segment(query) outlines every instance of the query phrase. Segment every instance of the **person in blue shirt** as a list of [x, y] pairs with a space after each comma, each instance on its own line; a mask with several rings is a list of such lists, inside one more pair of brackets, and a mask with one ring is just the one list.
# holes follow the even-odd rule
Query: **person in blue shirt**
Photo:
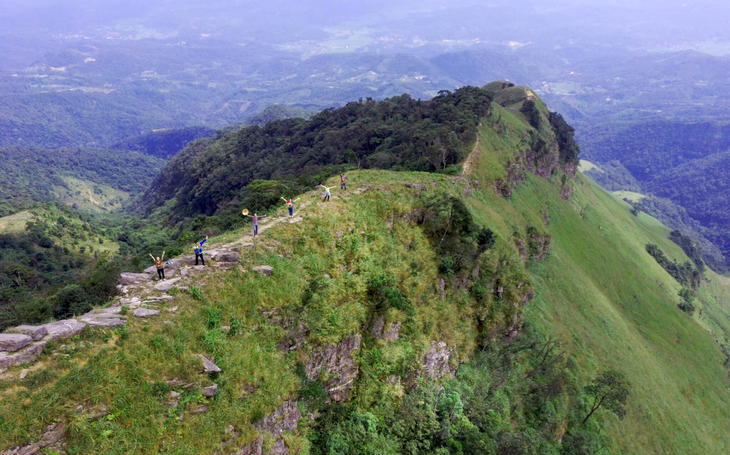
[[194, 245], [195, 257], [195, 264], [197, 267], [198, 263], [198, 257], [202, 261], [202, 265], [205, 266], [205, 264], [203, 254], [203, 249], [202, 245], [207, 241], [208, 237], [206, 236], [202, 241]]
[[290, 217], [293, 217], [293, 212], [294, 202], [298, 201], [300, 199], [298, 198], [294, 200], [288, 199], [289, 200], [285, 199], [282, 195], [281, 199], [284, 200], [288, 208]]

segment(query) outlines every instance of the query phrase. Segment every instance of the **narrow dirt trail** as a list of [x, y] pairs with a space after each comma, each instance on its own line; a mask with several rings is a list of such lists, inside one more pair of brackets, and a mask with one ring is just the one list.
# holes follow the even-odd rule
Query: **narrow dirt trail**
[[480, 137], [478, 132], [481, 128], [482, 124], [480, 123], [477, 129], [477, 138], [474, 146], [471, 152], [467, 158], [464, 162], [462, 166], [462, 177], [466, 177], [471, 174], [471, 171], [475, 163], [476, 158], [479, 153]]

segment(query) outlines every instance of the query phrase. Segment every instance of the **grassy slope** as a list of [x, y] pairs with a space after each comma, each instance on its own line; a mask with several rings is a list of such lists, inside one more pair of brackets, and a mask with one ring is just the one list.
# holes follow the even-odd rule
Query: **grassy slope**
[[109, 212], [112, 210], [120, 208], [130, 199], [130, 193], [113, 188], [110, 186], [68, 176], [63, 177], [66, 187], [56, 186], [53, 191], [56, 200], [69, 205], [76, 205], [80, 210], [92, 212]]
[[[546, 328], [568, 344], [573, 357], [583, 367], [586, 377], [599, 367], [611, 366], [627, 374], [633, 387], [628, 416], [622, 423], [615, 419], [610, 431], [624, 453], [725, 453], [730, 447], [730, 438], [725, 430], [730, 419], [727, 372], [722, 367], [724, 359], [716, 343], [694, 320], [677, 309], [679, 285], [644, 251], [647, 243], [656, 243], [671, 257], [686, 259], [680, 249], [667, 238], [669, 230], [649, 216], [632, 217], [627, 206], [580, 175], [576, 192], [567, 203], [560, 199], [554, 186], [530, 174], [525, 185], [519, 185], [510, 203], [488, 191], [480, 191], [471, 205], [485, 224], [505, 234], [514, 226], [530, 222], [537, 225], [540, 211], [546, 207], [551, 217], [548, 229], [554, 238], [549, 260], [531, 269], [537, 298], [526, 307], [526, 319]], [[493, 161], [492, 147], [510, 149], [509, 141], [484, 128], [482, 168]], [[726, 279], [716, 278], [703, 296], [727, 295]], [[727, 303], [711, 306], [718, 319], [727, 321]]]
[[[202, 302], [180, 293], [157, 320], [130, 319], [129, 329], [119, 331], [104, 343], [99, 332], [90, 331], [83, 336], [95, 341], [93, 347], [78, 340], [54, 348], [70, 357], [43, 356], [23, 386], [17, 387], [17, 368], [0, 377], [0, 447], [29, 440], [56, 417], [68, 419], [68, 442], [82, 453], [213, 453], [230, 423], [243, 433], [229, 448], [242, 446], [256, 438], [255, 422], [297, 391], [296, 365], [316, 344], [336, 342], [361, 327], [368, 316], [364, 288], [370, 276], [384, 271], [404, 280], [403, 293], [416, 304], [420, 332], [391, 345], [370, 340], [361, 356], [375, 345], [384, 357], [377, 371], [365, 370], [355, 389], [358, 403], [366, 407], [376, 393], [397, 399], [403, 389], [383, 384], [382, 379], [404, 365], [412, 368], [432, 338], [446, 340], [464, 360], [472, 349], [475, 331], [468, 305], [460, 305], [457, 295], [441, 301], [434, 292], [438, 262], [419, 228], [396, 220], [391, 231], [385, 221], [394, 214], [406, 214], [416, 205], [417, 191], [400, 185], [405, 181], [426, 184], [430, 193], [443, 190], [463, 197], [479, 222], [494, 229], [499, 238], [494, 250], [517, 256], [510, 235], [532, 225], [553, 235], [552, 251], [546, 261], [530, 267], [537, 298], [526, 305], [526, 319], [560, 338], [587, 382], [597, 369], [611, 366], [625, 373], [633, 386], [626, 420], [608, 417], [610, 435], [618, 442], [612, 453], [725, 453], [730, 446], [730, 437], [725, 430], [730, 422], [730, 396], [721, 351], [703, 326], [677, 309], [679, 285], [644, 251], [645, 243], [657, 243], [670, 257], [683, 258], [683, 252], [666, 238], [669, 231], [648, 216], [632, 217], [627, 206], [580, 176], [570, 201], [560, 199], [557, 185], [530, 175], [509, 201], [496, 195], [486, 183], [504, 175], [504, 164], [518, 146], [527, 127], [512, 110], [496, 109], [503, 116], [503, 134], [496, 133], [487, 121], [481, 131], [473, 176], [482, 182], [482, 189], [464, 198], [464, 183], [449, 177], [425, 174], [365, 171], [348, 173], [350, 188], [369, 183], [376, 187], [359, 196], [337, 192], [329, 204], [318, 203], [319, 193], [306, 194], [300, 202], [304, 222], [270, 228], [259, 241], [270, 246], [244, 255], [241, 269], [265, 263], [274, 266], [273, 279], [240, 270], [198, 278], [204, 298]], [[182, 405], [170, 411], [163, 401], [167, 388], [161, 381], [176, 378], [205, 385], [214, 379], [197, 374], [200, 366], [192, 355], [202, 352], [213, 357], [224, 372], [215, 379], [222, 390], [205, 414], [191, 416], [188, 411], [202, 399], [197, 391], [184, 392]], [[276, 322], [301, 313], [311, 332], [300, 352], [285, 353], [276, 348], [287, 332]], [[707, 314], [714, 316], [719, 328], [728, 320], [719, 303], [727, 294], [726, 279], [715, 276], [701, 293]], [[312, 277], [332, 276], [326, 295], [313, 300], [305, 312], [300, 298]], [[111, 416], [96, 422], [72, 411], [81, 402], [90, 407], [108, 406]], [[233, 337], [222, 335], [220, 327], [239, 320], [243, 328]], [[287, 436], [288, 445], [306, 448], [306, 440], [299, 434]], [[415, 259], [423, 265], [419, 274], [407, 279], [409, 263]], [[391, 308], [388, 321], [403, 320], [403, 314]], [[550, 215], [550, 225], [543, 225], [544, 212]], [[176, 314], [167, 310], [173, 304], [181, 309]], [[338, 229], [344, 232], [341, 241], [334, 235]]]

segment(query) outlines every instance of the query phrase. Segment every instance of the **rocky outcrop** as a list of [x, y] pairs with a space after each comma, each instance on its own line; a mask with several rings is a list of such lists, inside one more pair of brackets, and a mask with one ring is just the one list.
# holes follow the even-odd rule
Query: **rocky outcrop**
[[422, 363], [423, 367], [423, 376], [429, 379], [438, 379], [446, 376], [453, 377], [454, 368], [450, 365], [450, 361], [452, 354], [452, 349], [450, 348], [443, 342], [432, 341], [431, 345], [425, 355]]
[[137, 284], [141, 282], [153, 280], [152, 279], [154, 275], [151, 273], [122, 273], [120, 276], [119, 283], [122, 285], [133, 285]]
[[234, 453], [233, 455], [263, 455], [263, 438], [261, 435], [256, 441], [244, 447], [239, 451]]
[[322, 374], [329, 378], [323, 385], [333, 401], [340, 402], [347, 400], [353, 383], [359, 372], [359, 368], [353, 357], [354, 353], [360, 349], [361, 343], [361, 334], [356, 334], [335, 345], [331, 345], [313, 353], [305, 368], [306, 375], [311, 380], [316, 380]]
[[[87, 324], [73, 319], [69, 319], [50, 323], [35, 327], [23, 326], [14, 329], [19, 331], [22, 327], [26, 332], [32, 332], [39, 336], [45, 331], [46, 335], [38, 341], [32, 342], [24, 347], [12, 353], [6, 352], [0, 352], [0, 368], [5, 368], [10, 366], [21, 365], [28, 363], [36, 359], [50, 342], [72, 337], [79, 334], [83, 331]], [[29, 335], [20, 335], [26, 337], [32, 341], [34, 339]]]
[[132, 313], [135, 317], [139, 318], [143, 318], [156, 317], [160, 315], [160, 311], [146, 308], [136, 308]]
[[68, 338], [78, 335], [86, 328], [86, 324], [75, 319], [63, 320], [42, 325], [48, 331], [48, 336], [44, 340], [48, 339], [51, 341]]
[[30, 336], [22, 334], [0, 334], [0, 351], [9, 352], [15, 352], [29, 345], [33, 340]]
[[176, 283], [180, 281], [180, 278], [173, 278], [175, 279], [170, 279], [163, 281], [160, 282], [154, 286], [154, 289], [161, 292], [166, 292], [170, 290], [174, 287]]
[[90, 326], [104, 328], [116, 328], [121, 327], [126, 324], [126, 316], [121, 315], [121, 307], [111, 307], [107, 308], [94, 310], [84, 315], [79, 317], [79, 321], [86, 323]]
[[377, 339], [382, 339], [391, 342], [397, 341], [399, 338], [399, 332], [402, 324], [401, 322], [389, 323], [386, 329], [385, 324], [385, 318], [382, 316], [375, 321], [373, 328], [371, 332], [372, 336]]
[[42, 453], [52, 453], [44, 451], [44, 449], [60, 449], [63, 442], [65, 431], [65, 425], [62, 421], [49, 425], [38, 442], [22, 447], [18, 447], [2, 452], [2, 455], [38, 455]]
[[220, 262], [237, 263], [240, 259], [240, 254], [235, 252], [223, 252], [219, 253], [212, 257], [215, 261]]
[[260, 422], [256, 424], [257, 427], [270, 433], [276, 437], [281, 435], [284, 430], [292, 431], [296, 430], [302, 415], [299, 409], [296, 401], [290, 400], [284, 402], [281, 406], [271, 413]]
[[273, 267], [269, 266], [256, 266], [252, 268], [253, 272], [264, 275], [268, 277], [271, 277], [273, 273]]
[[531, 234], [530, 239], [530, 247], [531, 259], [536, 262], [542, 261], [546, 259], [550, 251], [550, 248], [552, 237], [548, 235]]
[[47, 329], [43, 326], [38, 326], [22, 325], [9, 330], [10, 332], [24, 334], [30, 336], [34, 341], [38, 341], [44, 338], [48, 333]]

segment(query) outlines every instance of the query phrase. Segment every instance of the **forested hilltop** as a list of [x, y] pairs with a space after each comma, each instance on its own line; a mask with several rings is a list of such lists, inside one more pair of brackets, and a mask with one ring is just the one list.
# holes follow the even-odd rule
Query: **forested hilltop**
[[0, 169], [3, 175], [3, 183], [0, 187], [0, 216], [12, 213], [28, 203], [60, 201], [92, 211], [109, 211], [120, 208], [124, 202], [144, 191], [163, 166], [165, 161], [141, 153], [91, 149], [69, 148], [54, 150], [24, 147], [0, 147]]
[[[487, 89], [467, 86], [452, 92], [444, 91], [430, 101], [415, 100], [406, 94], [379, 102], [369, 99], [348, 103], [344, 108], [324, 110], [308, 120], [293, 119], [270, 122], [263, 126], [252, 126], [228, 134], [216, 141], [204, 141], [193, 144], [174, 157], [153, 183], [141, 201], [146, 215], [165, 205], [169, 217], [177, 220], [187, 216], [235, 213], [241, 203], [253, 209], [264, 210], [277, 203], [281, 195], [292, 195], [320, 184], [328, 177], [344, 170], [369, 168], [447, 173], [459, 172], [457, 164], [465, 159], [474, 143], [478, 126], [484, 117], [490, 115], [493, 93]], [[572, 138], [572, 132], [559, 116], [552, 116], [550, 121], [563, 128], [556, 134], [569, 135], [562, 139], [562, 148], [571, 147], [578, 149]], [[544, 140], [535, 146], [542, 148], [535, 153], [547, 154], [547, 144]], [[560, 158], [576, 161], [578, 156], [567, 157]], [[531, 113], [538, 115], [533, 102]]]
[[[576, 172], [579, 153], [571, 128], [528, 88], [499, 82], [422, 102], [403, 97], [379, 103], [366, 100], [304, 120], [275, 121], [269, 137], [261, 126], [196, 141], [168, 165], [169, 200], [153, 199], [151, 217], [104, 229], [124, 251], [147, 235], [150, 252], [166, 251], [166, 281], [153, 280], [154, 270], [122, 275], [110, 306], [77, 316], [102, 299], [110, 267], [47, 300], [46, 311], [79, 317], [48, 328], [67, 330], [0, 358], [10, 368], [0, 374], [0, 448], [95, 454], [155, 453], [249, 455], [278, 454], [588, 455], [631, 453], [723, 453], [730, 443], [726, 428], [730, 423], [727, 360], [730, 320], [722, 304], [730, 293], [730, 282], [705, 268], [689, 240], [613, 197]], [[40, 251], [54, 231], [79, 234], [78, 221], [53, 215], [34, 231]], [[246, 174], [258, 149], [267, 147], [276, 158], [259, 169], [276, 181]], [[266, 215], [255, 238], [239, 213], [256, 202]], [[196, 266], [189, 247], [206, 236], [206, 266]], [[297, 200], [292, 217], [282, 214], [281, 192]], [[204, 203], [179, 205], [183, 188]], [[333, 187], [331, 200], [324, 201], [313, 183]], [[125, 270], [136, 267], [128, 251], [119, 253]], [[29, 363], [15, 364], [15, 359], [40, 346]], [[338, 189], [339, 171], [345, 170], [349, 189]], [[62, 247], [50, 246], [55, 256], [69, 263]], [[341, 145], [345, 130], [356, 139]], [[86, 306], [71, 305], [83, 296]]]

